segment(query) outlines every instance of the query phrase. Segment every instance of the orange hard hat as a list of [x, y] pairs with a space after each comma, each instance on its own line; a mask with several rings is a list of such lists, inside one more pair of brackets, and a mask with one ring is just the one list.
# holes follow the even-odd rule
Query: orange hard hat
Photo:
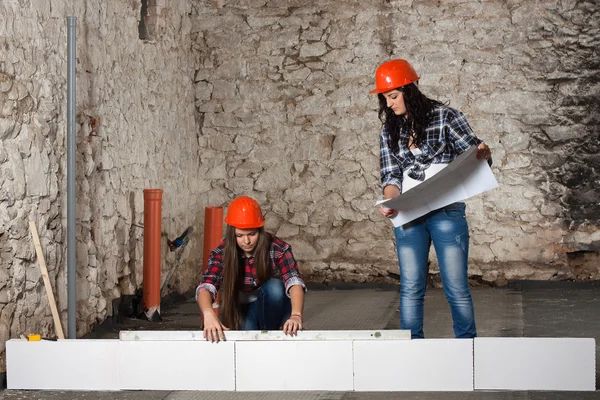
[[376, 89], [370, 91], [370, 94], [377, 94], [386, 92], [409, 84], [419, 80], [419, 77], [414, 69], [406, 60], [400, 59], [394, 59], [381, 64], [377, 69], [375, 74], [376, 84]]
[[239, 229], [251, 229], [263, 227], [265, 222], [261, 209], [257, 201], [247, 196], [239, 196], [230, 203], [225, 220], [227, 224]]

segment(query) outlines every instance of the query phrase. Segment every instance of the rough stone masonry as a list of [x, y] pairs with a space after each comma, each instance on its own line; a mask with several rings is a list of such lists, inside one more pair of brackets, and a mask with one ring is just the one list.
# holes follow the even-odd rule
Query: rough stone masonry
[[[173, 279], [174, 290], [184, 293], [193, 287], [201, 271], [204, 206], [226, 206], [233, 197], [242, 194], [256, 197], [266, 210], [267, 228], [290, 243], [307, 278], [316, 281], [398, 282], [398, 271], [391, 227], [373, 207], [379, 193], [377, 100], [368, 94], [377, 64], [392, 58], [408, 58], [420, 74], [423, 92], [464, 111], [476, 133], [492, 146], [499, 188], [467, 201], [471, 231], [470, 272], [473, 283], [504, 284], [508, 279], [598, 280], [600, 240], [600, 118], [600, 13], [596, 1], [399, 1], [259, 0], [173, 1], [159, 0], [57, 1], [5, 0], [0, 3], [0, 347], [3, 356], [5, 339], [32, 332], [53, 335], [52, 320], [28, 226], [30, 216], [36, 221], [61, 314], [66, 325], [66, 15], [77, 16], [77, 333], [82, 336], [96, 323], [113, 314], [113, 300], [136, 292], [142, 285], [143, 223], [143, 188], [163, 188], [163, 236], [173, 238], [189, 225], [196, 228]], [[175, 256], [162, 248], [163, 277], [175, 266]], [[437, 266], [432, 256], [432, 282], [437, 283]]]

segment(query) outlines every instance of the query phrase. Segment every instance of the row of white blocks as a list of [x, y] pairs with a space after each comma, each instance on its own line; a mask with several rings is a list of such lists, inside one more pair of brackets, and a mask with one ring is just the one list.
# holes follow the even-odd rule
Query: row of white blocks
[[180, 390], [251, 391], [471, 391], [475, 389], [490, 390], [552, 390], [595, 391], [595, 340], [591, 338], [498, 338], [410, 340], [409, 331], [304, 331], [292, 338], [280, 332], [227, 332], [227, 341], [216, 343], [204, 341], [201, 331], [136, 331], [121, 333], [120, 340], [66, 340], [30, 342], [13, 338], [7, 342], [7, 381], [9, 389], [92, 390]]

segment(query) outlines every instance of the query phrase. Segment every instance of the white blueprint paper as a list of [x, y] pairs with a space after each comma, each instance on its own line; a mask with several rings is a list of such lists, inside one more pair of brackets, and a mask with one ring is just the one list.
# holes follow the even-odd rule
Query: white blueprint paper
[[376, 206], [382, 206], [399, 211], [392, 220], [394, 227], [401, 226], [432, 211], [498, 187], [498, 184], [486, 160], [476, 160], [477, 146], [472, 146], [453, 160], [450, 164], [435, 175], [409, 190], [394, 198], [377, 202]]

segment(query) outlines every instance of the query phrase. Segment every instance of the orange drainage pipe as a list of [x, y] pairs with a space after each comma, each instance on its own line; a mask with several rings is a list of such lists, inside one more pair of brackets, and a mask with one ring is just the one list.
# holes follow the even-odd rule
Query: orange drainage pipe
[[[204, 241], [203, 250], [203, 271], [207, 268], [210, 251], [217, 247], [222, 240], [223, 234], [223, 207], [205, 207]], [[218, 315], [218, 296], [213, 305], [214, 310]]]
[[161, 219], [162, 189], [144, 189], [144, 238], [143, 273], [143, 300], [144, 312], [148, 320], [153, 321], [160, 321], [160, 294], [161, 284], [160, 280], [161, 264]]

